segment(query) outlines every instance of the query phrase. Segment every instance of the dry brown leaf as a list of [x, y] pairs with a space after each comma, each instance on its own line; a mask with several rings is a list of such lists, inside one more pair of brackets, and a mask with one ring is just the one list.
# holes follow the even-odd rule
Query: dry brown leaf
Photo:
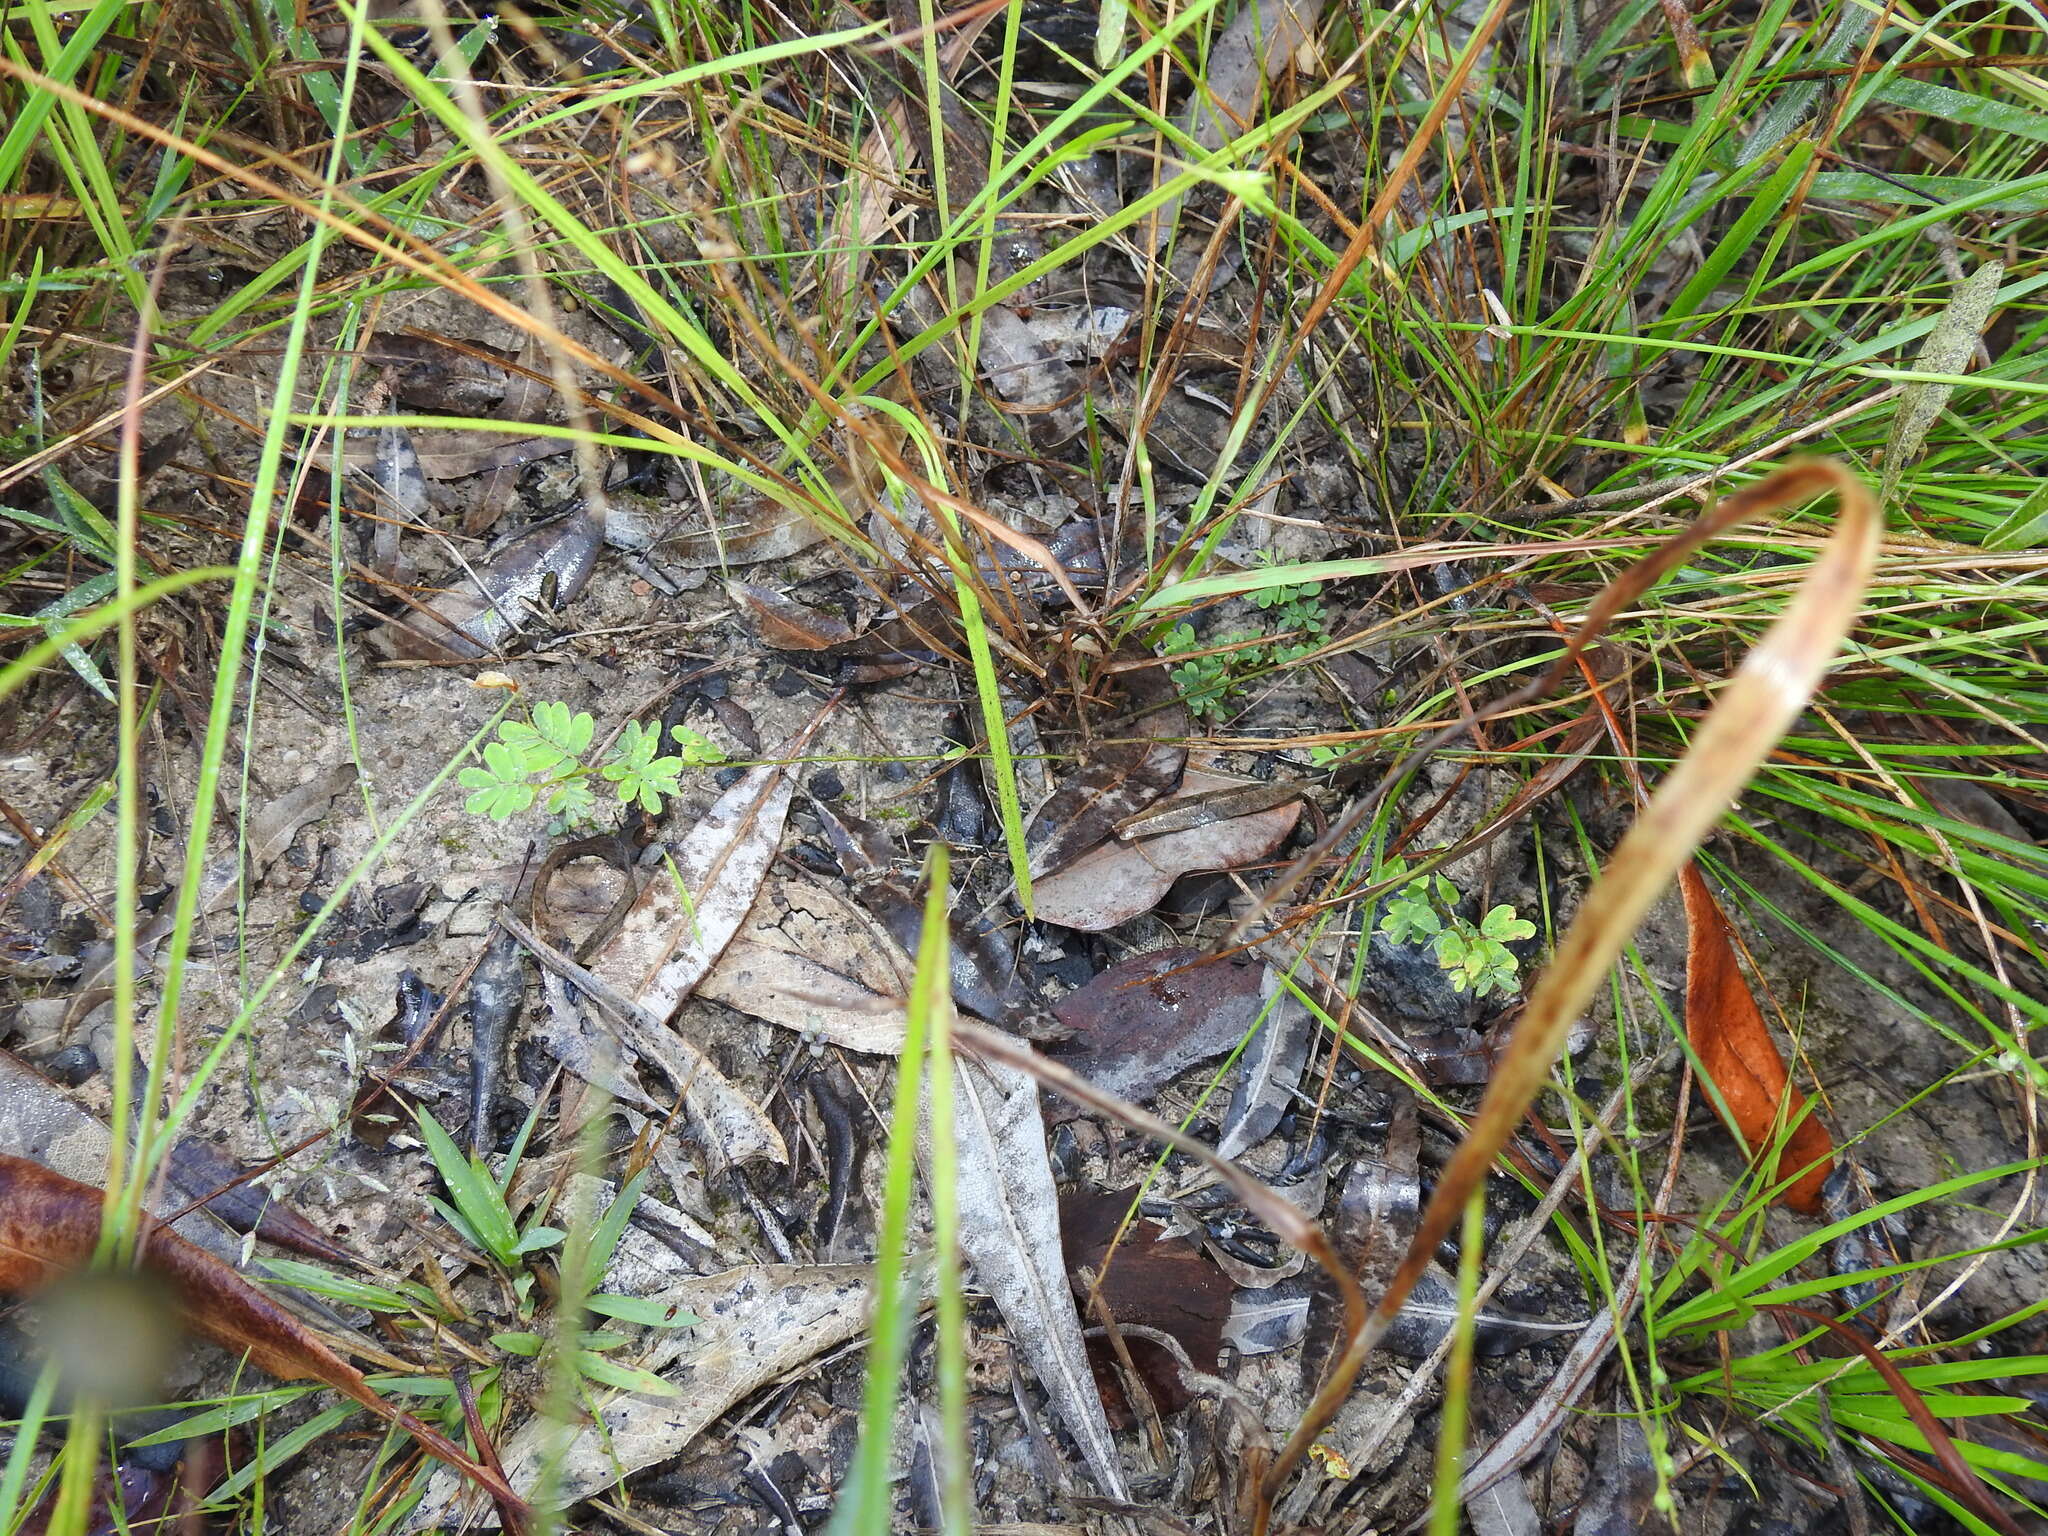
[[[504, 1480], [476, 1463], [447, 1438], [378, 1396], [356, 1369], [282, 1307], [219, 1260], [159, 1225], [140, 1243], [141, 1267], [166, 1286], [183, 1322], [192, 1331], [282, 1380], [313, 1380], [326, 1384], [412, 1436], [424, 1449], [491, 1493], [495, 1500], [523, 1516], [526, 1508]], [[0, 1155], [0, 1291], [14, 1296], [34, 1292], [87, 1268], [99, 1241], [104, 1192], [20, 1158]]]
[[1242, 955], [1213, 959], [1192, 948], [1173, 947], [1145, 952], [1120, 961], [1056, 1003], [1052, 1011], [1070, 1035], [1051, 1052], [1073, 1070], [1122, 1098], [1143, 1102], [1186, 1068], [1233, 1050], [1260, 1016], [1262, 964]]
[[[977, 1287], [996, 1301], [1020, 1357], [1039, 1381], [1060, 1422], [1074, 1438], [1102, 1493], [1120, 1500], [1127, 1496], [1115, 1447], [1091, 1369], [1062, 1259], [1057, 1200], [1037, 1082], [1012, 1063], [955, 1057], [956, 1185], [961, 1223], [961, 1248], [973, 1267]], [[929, 1133], [920, 1138], [920, 1152], [928, 1154]], [[964, 1044], [969, 1025], [957, 1023]]]
[[[1156, 666], [1140, 666], [1124, 673], [1125, 693], [1134, 717], [1125, 736], [1099, 744], [1080, 768], [1035, 812], [1025, 832], [1033, 884], [1067, 867], [1113, 837], [1117, 825], [1142, 811], [1174, 789], [1187, 760], [1188, 712], [1162, 671]], [[1131, 649], [1129, 659], [1139, 659], [1139, 653]]]
[[1737, 961], [1727, 922], [1696, 865], [1688, 863], [1679, 875], [1688, 925], [1686, 1028], [1702, 1072], [1713, 1086], [1715, 1107], [1752, 1157], [1759, 1157], [1783, 1138], [1783, 1151], [1772, 1157], [1765, 1176], [1773, 1184], [1791, 1170], [1805, 1170], [1778, 1198], [1808, 1216], [1819, 1213], [1821, 1189], [1832, 1169], [1832, 1140], [1817, 1116], [1806, 1113], [1804, 1096], [1789, 1080], [1786, 1066]]
[[549, 600], [558, 608], [573, 600], [587, 583], [604, 541], [603, 516], [586, 512], [522, 532], [456, 584], [421, 607], [393, 616], [376, 636], [395, 656], [445, 662], [479, 659], [498, 650], [533, 617], [530, 606]]
[[735, 602], [751, 616], [764, 644], [774, 649], [820, 651], [851, 642], [857, 636], [841, 617], [799, 602], [766, 586], [733, 580], [726, 589]]
[[744, 925], [698, 988], [698, 994], [785, 1028], [808, 1032], [848, 1049], [883, 1055], [898, 1054], [903, 1041], [910, 961], [867, 910], [837, 890], [804, 876], [778, 875], [767, 880]]
[[751, 769], [706, 810], [654, 872], [617, 929], [588, 962], [588, 970], [665, 1024], [717, 960], [745, 921], [779, 845], [794, 790], [794, 778], [781, 763], [770, 763]]
[[[1162, 835], [1103, 843], [1053, 874], [1034, 880], [1035, 909], [1039, 919], [1084, 931], [1098, 931], [1115, 926], [1152, 909], [1182, 875], [1243, 866], [1268, 857], [1285, 841], [1302, 815], [1303, 802], [1297, 799], [1269, 809]], [[1236, 787], [1237, 782], [1189, 768], [1179, 794], [1163, 804], [1171, 806], [1184, 797], [1196, 801], [1217, 790]]]

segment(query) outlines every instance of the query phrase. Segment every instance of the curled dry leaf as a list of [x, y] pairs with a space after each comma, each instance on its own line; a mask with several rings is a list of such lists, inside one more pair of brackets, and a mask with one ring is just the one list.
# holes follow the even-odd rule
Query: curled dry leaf
[[[1126, 736], [1100, 744], [1076, 773], [1037, 810], [1025, 832], [1033, 882], [1062, 869], [1112, 838], [1118, 826], [1173, 790], [1187, 761], [1188, 712], [1159, 667], [1141, 666], [1124, 673], [1124, 694], [1133, 715]], [[1131, 649], [1125, 659], [1141, 659]]]
[[767, 879], [741, 930], [698, 987], [698, 994], [785, 1028], [807, 1032], [847, 1049], [894, 1056], [902, 1047], [910, 961], [877, 920], [851, 898], [807, 876], [778, 874]]
[[1145, 1101], [1186, 1068], [1232, 1050], [1253, 1026], [1260, 1009], [1260, 964], [1239, 955], [1215, 960], [1192, 948], [1173, 947], [1132, 956], [1115, 964], [1054, 1005], [1053, 1013], [1070, 1034], [1053, 1053], [1074, 1071], [1123, 1098]]
[[1652, 1528], [1652, 1507], [1658, 1484], [1656, 1468], [1641, 1419], [1633, 1411], [1625, 1390], [1617, 1389], [1614, 1410], [1598, 1430], [1592, 1472], [1573, 1525], [1573, 1536], [1635, 1536]]
[[842, 418], [845, 456], [826, 472], [824, 494], [792, 486], [778, 496], [742, 487], [726, 500], [711, 527], [694, 526], [660, 546], [662, 560], [687, 567], [743, 565], [788, 558], [830, 537], [865, 546], [856, 528], [863, 510], [877, 503], [880, 475], [874, 450], [877, 445], [893, 453], [902, 440], [902, 428], [892, 415], [848, 412]]
[[600, 511], [587, 510], [521, 533], [473, 569], [475, 573], [422, 606], [393, 616], [378, 633], [379, 642], [397, 656], [442, 662], [474, 660], [494, 652], [531, 620], [533, 608], [550, 601], [557, 609], [576, 598], [587, 582], [604, 541], [604, 518]]
[[[1297, 798], [1252, 814], [1203, 823], [1164, 835], [1100, 843], [1061, 870], [1033, 882], [1036, 911], [1040, 919], [1085, 931], [1102, 931], [1150, 911], [1182, 875], [1237, 867], [1270, 857], [1290, 835], [1303, 813], [1303, 802]], [[1168, 805], [1186, 797], [1196, 800], [1219, 788], [1233, 788], [1235, 782], [1189, 768], [1181, 790]]]
[[728, 594], [752, 619], [765, 645], [778, 650], [820, 651], [851, 642], [856, 636], [851, 627], [839, 616], [799, 602], [766, 586], [736, 580], [727, 584]]
[[[1245, 7], [1212, 43], [1208, 58], [1183, 117], [1183, 127], [1200, 148], [1212, 151], [1244, 131], [1254, 121], [1261, 87], [1284, 68], [1307, 39], [1321, 8], [1320, 0], [1286, 0], [1282, 3]], [[1177, 229], [1180, 198], [1164, 204], [1141, 225], [1153, 252], [1161, 251]]]
[[1280, 970], [1268, 964], [1260, 978], [1261, 1008], [1272, 998], [1257, 1033], [1240, 1058], [1238, 1074], [1222, 1124], [1222, 1133], [1217, 1150], [1219, 1156], [1233, 1158], [1269, 1137], [1278, 1126], [1293, 1099], [1306, 1066], [1315, 1028], [1314, 1016], [1286, 984]]
[[[705, 1143], [726, 1161], [737, 1163], [758, 1157], [786, 1163], [787, 1149], [780, 1134], [760, 1106], [716, 1069], [702, 1050], [673, 1031], [601, 977], [588, 971], [548, 944], [509, 913], [499, 913], [499, 923], [516, 935], [549, 971], [573, 983], [596, 1004], [618, 1047], [650, 1064], [681, 1088], [684, 1102]], [[624, 1069], [602, 1045], [550, 1027], [550, 1039], [599, 1070]]]
[[[500, 1447], [500, 1460], [513, 1487], [534, 1491], [554, 1454], [562, 1456], [550, 1491], [564, 1505], [592, 1496], [633, 1472], [675, 1456], [733, 1405], [819, 1355], [855, 1337], [865, 1328], [872, 1301], [871, 1265], [754, 1265], [676, 1282], [650, 1299], [700, 1320], [693, 1328], [653, 1331], [643, 1352], [621, 1361], [665, 1377], [676, 1395], [601, 1394], [596, 1413], [602, 1422], [569, 1429], [536, 1416], [514, 1431]], [[457, 1523], [491, 1524], [490, 1509], [458, 1511], [460, 1482], [437, 1473], [405, 1529], [414, 1532]]]
[[388, 425], [377, 430], [372, 467], [368, 478], [375, 494], [369, 565], [377, 574], [397, 583], [410, 579], [409, 563], [401, 556], [400, 535], [403, 525], [416, 525], [432, 510], [426, 476], [411, 437], [402, 427]]
[[[523, 1514], [524, 1506], [503, 1479], [478, 1464], [444, 1436], [376, 1395], [359, 1371], [278, 1304], [226, 1264], [159, 1225], [139, 1245], [141, 1267], [166, 1287], [185, 1327], [281, 1380], [312, 1380], [326, 1384], [412, 1436], [421, 1447], [485, 1489], [502, 1506]], [[104, 1192], [18, 1157], [0, 1155], [0, 1292], [21, 1296], [82, 1271], [91, 1261], [99, 1241]]]
[[589, 960], [589, 970], [664, 1024], [710, 969], [746, 921], [781, 840], [794, 788], [793, 776], [778, 762], [752, 768], [721, 795], [675, 846], [634, 901], [620, 925]]
[[325, 815], [334, 797], [353, 786], [358, 776], [354, 763], [344, 761], [323, 775], [282, 795], [260, 808], [250, 819], [245, 830], [250, 870], [254, 878], [260, 881], [274, 861], [289, 849], [303, 827]]
[[1779, 1198], [1790, 1207], [1810, 1216], [1820, 1212], [1822, 1188], [1832, 1170], [1832, 1140], [1816, 1115], [1807, 1112], [1804, 1096], [1790, 1081], [1784, 1061], [1739, 966], [1725, 918], [1695, 864], [1687, 864], [1679, 875], [1688, 925], [1686, 1032], [1706, 1079], [1713, 1085], [1709, 1098], [1752, 1158], [1764, 1156], [1776, 1146], [1764, 1175], [1770, 1183], [1803, 1169]]

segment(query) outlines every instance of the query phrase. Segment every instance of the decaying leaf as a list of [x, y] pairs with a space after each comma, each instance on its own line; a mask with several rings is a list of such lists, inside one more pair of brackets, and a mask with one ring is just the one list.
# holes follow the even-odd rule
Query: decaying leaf
[[497, 651], [532, 618], [533, 607], [549, 604], [557, 608], [573, 600], [586, 584], [604, 541], [604, 517], [598, 511], [587, 510], [523, 532], [474, 568], [474, 573], [423, 606], [393, 616], [378, 633], [379, 641], [395, 655], [421, 660], [446, 661], [474, 660]]
[[879, 413], [857, 417], [858, 428], [843, 431], [844, 455], [825, 474], [826, 489], [822, 498], [807, 490], [776, 496], [750, 489], [739, 489], [722, 503], [712, 528], [694, 526], [660, 545], [663, 560], [682, 566], [701, 567], [739, 565], [786, 559], [832, 536], [865, 548], [853, 523], [877, 498], [879, 472], [872, 445], [886, 446], [892, 451], [902, 440], [900, 424], [892, 416]]
[[1652, 1528], [1652, 1505], [1659, 1483], [1642, 1421], [1634, 1411], [1625, 1391], [1617, 1388], [1614, 1410], [1602, 1423], [1597, 1436], [1592, 1473], [1573, 1526], [1573, 1536], [1636, 1536]]
[[[923, 899], [889, 878], [896, 850], [889, 834], [879, 826], [820, 802], [816, 809], [823, 830], [857, 898], [907, 958], [915, 959], [922, 941]], [[948, 975], [953, 1001], [959, 1009], [983, 1019], [1000, 1022], [1035, 1006], [1035, 999], [1019, 975], [1014, 938], [1003, 928], [967, 913], [956, 913], [948, 918]]]
[[[500, 912], [499, 923], [517, 936], [544, 967], [575, 984], [595, 1004], [618, 1044], [635, 1057], [650, 1064], [680, 1087], [690, 1116], [702, 1133], [705, 1146], [720, 1160], [737, 1164], [757, 1157], [786, 1163], [788, 1154], [783, 1139], [760, 1106], [716, 1069], [702, 1050], [672, 1030], [613, 985], [556, 950], [508, 913]], [[550, 1038], [602, 1071], [611, 1063], [608, 1052], [551, 1025]]]
[[803, 875], [779, 874], [767, 879], [743, 926], [697, 989], [699, 995], [784, 1027], [810, 1033], [847, 1049], [894, 1056], [902, 1048], [910, 961], [866, 909], [841, 892]]
[[317, 778], [282, 795], [261, 807], [250, 819], [246, 828], [249, 864], [253, 877], [260, 880], [273, 862], [289, 848], [302, 828], [325, 814], [334, 797], [355, 784], [358, 772], [352, 762], [344, 762]]
[[772, 763], [753, 768], [724, 793], [686, 833], [635, 900], [618, 929], [590, 959], [589, 970], [664, 1024], [710, 969], [746, 920], [781, 841], [795, 782], [783, 764]]
[[1272, 1135], [1291, 1103], [1306, 1065], [1314, 1030], [1314, 1015], [1285, 984], [1279, 972], [1269, 965], [1260, 977], [1261, 1007], [1267, 999], [1274, 999], [1257, 1033], [1240, 1058], [1237, 1079], [1224, 1117], [1217, 1155], [1232, 1159]]
[[1212, 959], [1194, 948], [1173, 947], [1132, 956], [1117, 963], [1054, 1005], [1053, 1012], [1070, 1035], [1052, 1052], [1071, 1069], [1120, 1097], [1143, 1102], [1186, 1068], [1234, 1049], [1259, 1014], [1261, 963], [1239, 956]]
[[1806, 1214], [1819, 1214], [1821, 1191], [1832, 1169], [1832, 1140], [1815, 1114], [1807, 1113], [1804, 1097], [1790, 1081], [1786, 1067], [1738, 963], [1725, 918], [1696, 866], [1688, 863], [1679, 876], [1688, 925], [1686, 1023], [1689, 1040], [1714, 1091], [1715, 1107], [1753, 1158], [1782, 1141], [1782, 1151], [1773, 1157], [1765, 1175], [1771, 1183], [1799, 1168], [1805, 1170], [1780, 1196], [1787, 1205]]
[[493, 930], [471, 979], [469, 1000], [471, 1023], [469, 1120], [466, 1130], [467, 1146], [472, 1155], [486, 1155], [494, 1143], [493, 1120], [505, 1051], [523, 1008], [527, 974], [526, 954], [516, 935], [500, 926]]
[[1062, 1255], [1057, 1204], [1036, 1080], [999, 1061], [956, 1058], [957, 1189], [963, 1250], [973, 1266], [977, 1285], [997, 1303], [1021, 1358], [1039, 1382], [1105, 1496], [1127, 1498], [1115, 1447], [1088, 1361]]
[[[421, 1447], [517, 1511], [524, 1507], [504, 1481], [475, 1462], [447, 1438], [378, 1396], [356, 1369], [282, 1307], [228, 1266], [169, 1230], [158, 1226], [138, 1244], [143, 1269], [165, 1285], [185, 1327], [281, 1380], [313, 1380], [325, 1384], [411, 1435]], [[14, 1296], [37, 1292], [84, 1269], [92, 1259], [100, 1234], [104, 1192], [19, 1157], [0, 1156], [0, 1291]]]
[[[988, 386], [1012, 411], [1021, 416], [1032, 441], [1042, 449], [1052, 449], [1075, 438], [1087, 423], [1083, 374], [1063, 359], [1058, 341], [1040, 334], [1035, 321], [1000, 303], [983, 309], [979, 363]], [[971, 263], [957, 263], [959, 274], [971, 284], [974, 276]]]
[[[1085, 931], [1102, 931], [1150, 911], [1182, 875], [1237, 867], [1270, 857], [1286, 839], [1303, 813], [1303, 801], [1292, 799], [1263, 811], [1200, 824], [1163, 835], [1100, 843], [1055, 873], [1034, 881], [1035, 908], [1040, 919]], [[1204, 796], [1217, 789], [1236, 787], [1236, 782], [1189, 768], [1179, 794], [1163, 804]]]
[[[204, 1207], [177, 1220], [175, 1233], [232, 1265], [239, 1257], [240, 1243], [229, 1233], [254, 1231], [271, 1242], [333, 1262], [353, 1264], [357, 1261], [297, 1214], [276, 1201], [269, 1190], [245, 1185], [213, 1195], [243, 1170], [198, 1143], [179, 1142], [170, 1156], [167, 1183], [150, 1208], [156, 1215], [170, 1215], [212, 1194]], [[8, 1051], [0, 1050], [0, 1154], [22, 1158], [84, 1185], [104, 1176], [112, 1139], [106, 1126], [58, 1085]]]
[[851, 627], [839, 616], [799, 602], [766, 586], [734, 580], [727, 585], [728, 594], [752, 619], [765, 645], [778, 650], [822, 651], [851, 641], [856, 637]]
[[[1253, 122], [1262, 85], [1286, 66], [1309, 36], [1321, 0], [1284, 0], [1245, 7], [1212, 43], [1182, 124], [1197, 146], [1212, 151], [1244, 131]], [[1175, 198], [1149, 217], [1141, 229], [1149, 234], [1148, 246], [1156, 253], [1176, 232], [1180, 200]]]
[[1221, 789], [1177, 795], [1115, 825], [1118, 839], [1130, 841], [1197, 829], [1220, 822], [1264, 812], [1302, 798], [1301, 786], [1287, 783], [1255, 781]]
[[1125, 695], [1133, 715], [1126, 736], [1100, 744], [1085, 763], [1037, 810], [1025, 832], [1033, 882], [1063, 869], [1113, 837], [1117, 824], [1139, 813], [1173, 789], [1187, 761], [1188, 712], [1158, 666], [1144, 666], [1125, 672]]
[[403, 427], [388, 425], [377, 429], [372, 465], [368, 478], [375, 497], [369, 564], [374, 573], [396, 582], [409, 580], [409, 563], [402, 557], [400, 534], [405, 525], [417, 525], [432, 511], [426, 476], [412, 439]]
[[[623, 1361], [660, 1375], [676, 1390], [673, 1397], [618, 1393], [600, 1397], [601, 1425], [557, 1426], [536, 1418], [519, 1427], [499, 1448], [506, 1477], [514, 1487], [532, 1492], [552, 1452], [563, 1454], [553, 1491], [564, 1505], [591, 1496], [638, 1470], [673, 1457], [736, 1403], [864, 1330], [871, 1305], [872, 1269], [866, 1265], [759, 1265], [680, 1281], [654, 1294], [653, 1300], [700, 1319], [694, 1328], [651, 1331], [644, 1351]], [[461, 1482], [437, 1472], [404, 1529], [415, 1532], [465, 1520], [482, 1526], [496, 1523], [489, 1507], [458, 1510]]]
[[[1187, 1238], [1167, 1237], [1161, 1224], [1147, 1219], [1134, 1220], [1112, 1252], [1111, 1246], [1136, 1191], [1113, 1193], [1074, 1191], [1060, 1197], [1059, 1207], [1062, 1236], [1077, 1295], [1085, 1289], [1079, 1277], [1084, 1271], [1099, 1277], [1099, 1292], [1116, 1322], [1146, 1326], [1171, 1335], [1184, 1347], [1193, 1366], [1213, 1375], [1234, 1290], [1230, 1280]], [[1147, 1340], [1129, 1340], [1134, 1356]]]
[[[1987, 261], [1960, 285], [1932, 328], [1914, 365], [1917, 372], [1956, 375], [1969, 368], [1994, 307], [2005, 268], [2001, 261]], [[1880, 501], [1889, 504], [1906, 469], [1920, 457], [1928, 433], [1956, 387], [1948, 384], [1916, 383], [1905, 386], [1884, 452]]]

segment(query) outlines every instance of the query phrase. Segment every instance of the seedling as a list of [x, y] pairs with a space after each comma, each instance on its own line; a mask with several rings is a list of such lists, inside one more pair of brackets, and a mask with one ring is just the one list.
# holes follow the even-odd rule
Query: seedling
[[595, 762], [590, 756], [596, 721], [588, 711], [571, 713], [565, 703], [550, 701], [535, 705], [529, 722], [510, 718], [499, 723], [498, 740], [484, 744], [481, 765], [462, 768], [457, 779], [470, 792], [464, 809], [501, 823], [543, 801], [556, 831], [583, 825], [595, 819], [599, 799], [594, 779], [613, 784], [618, 802], [638, 805], [650, 815], [659, 815], [666, 801], [681, 794], [681, 776], [687, 768], [712, 766], [725, 762], [725, 754], [703, 735], [682, 725], [671, 726], [669, 736], [680, 751], [659, 756], [663, 738], [658, 727], [631, 721]]
[[[1168, 668], [1190, 712], [1198, 718], [1220, 718], [1228, 713], [1232, 702], [1254, 676], [1300, 660], [1318, 650], [1327, 639], [1330, 623], [1321, 603], [1321, 582], [1263, 587], [1249, 594], [1250, 600], [1271, 621], [1267, 632], [1242, 632], [1206, 642], [1188, 622], [1176, 623], [1159, 642], [1169, 656], [1216, 646], [1233, 646], [1231, 650], [1191, 658]], [[1275, 640], [1274, 635], [1292, 635], [1291, 639]]]
[[[493, 1175], [483, 1158], [466, 1155], [424, 1109], [416, 1111], [420, 1131], [453, 1204], [434, 1198], [429, 1202], [464, 1239], [510, 1274], [523, 1320], [532, 1316], [530, 1259], [562, 1243], [567, 1235], [562, 1229], [544, 1224], [546, 1205], [538, 1207], [522, 1230], [507, 1203], [507, 1192], [533, 1121], [531, 1116], [506, 1158], [503, 1175]], [[598, 1384], [635, 1392], [673, 1396], [674, 1389], [650, 1373], [606, 1359], [604, 1353], [629, 1341], [623, 1335], [587, 1330], [580, 1335], [574, 1361], [579, 1374]], [[598, 1292], [585, 1299], [588, 1310], [600, 1316], [645, 1327], [688, 1327], [699, 1319], [652, 1299]], [[621, 1189], [593, 1230], [587, 1263], [591, 1274], [601, 1275], [610, 1262], [646, 1181], [644, 1171]], [[547, 1344], [541, 1333], [522, 1329], [494, 1333], [491, 1342], [505, 1352], [531, 1359]]]
[[[1507, 945], [1534, 936], [1535, 924], [1517, 916], [1511, 904], [1497, 904], [1475, 925], [1458, 910], [1461, 896], [1454, 883], [1440, 874], [1419, 876], [1408, 882], [1388, 901], [1378, 929], [1396, 944], [1432, 943], [1439, 965], [1448, 973], [1454, 990], [1483, 998], [1493, 991], [1506, 998], [1519, 988], [1519, 961]], [[1389, 871], [1397, 880], [1407, 867], [1399, 861]]]

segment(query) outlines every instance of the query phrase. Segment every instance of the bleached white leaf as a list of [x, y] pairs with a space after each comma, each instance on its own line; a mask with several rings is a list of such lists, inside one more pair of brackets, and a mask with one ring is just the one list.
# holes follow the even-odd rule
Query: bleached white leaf
[[1128, 1497], [1114, 1443], [1088, 1361], [1065, 1265], [1054, 1186], [1036, 1080], [999, 1063], [956, 1059], [957, 1184], [962, 1246], [980, 1288], [997, 1303], [1021, 1357], [1041, 1384], [1060, 1420], [1079, 1447], [1102, 1493], [1119, 1501]]

